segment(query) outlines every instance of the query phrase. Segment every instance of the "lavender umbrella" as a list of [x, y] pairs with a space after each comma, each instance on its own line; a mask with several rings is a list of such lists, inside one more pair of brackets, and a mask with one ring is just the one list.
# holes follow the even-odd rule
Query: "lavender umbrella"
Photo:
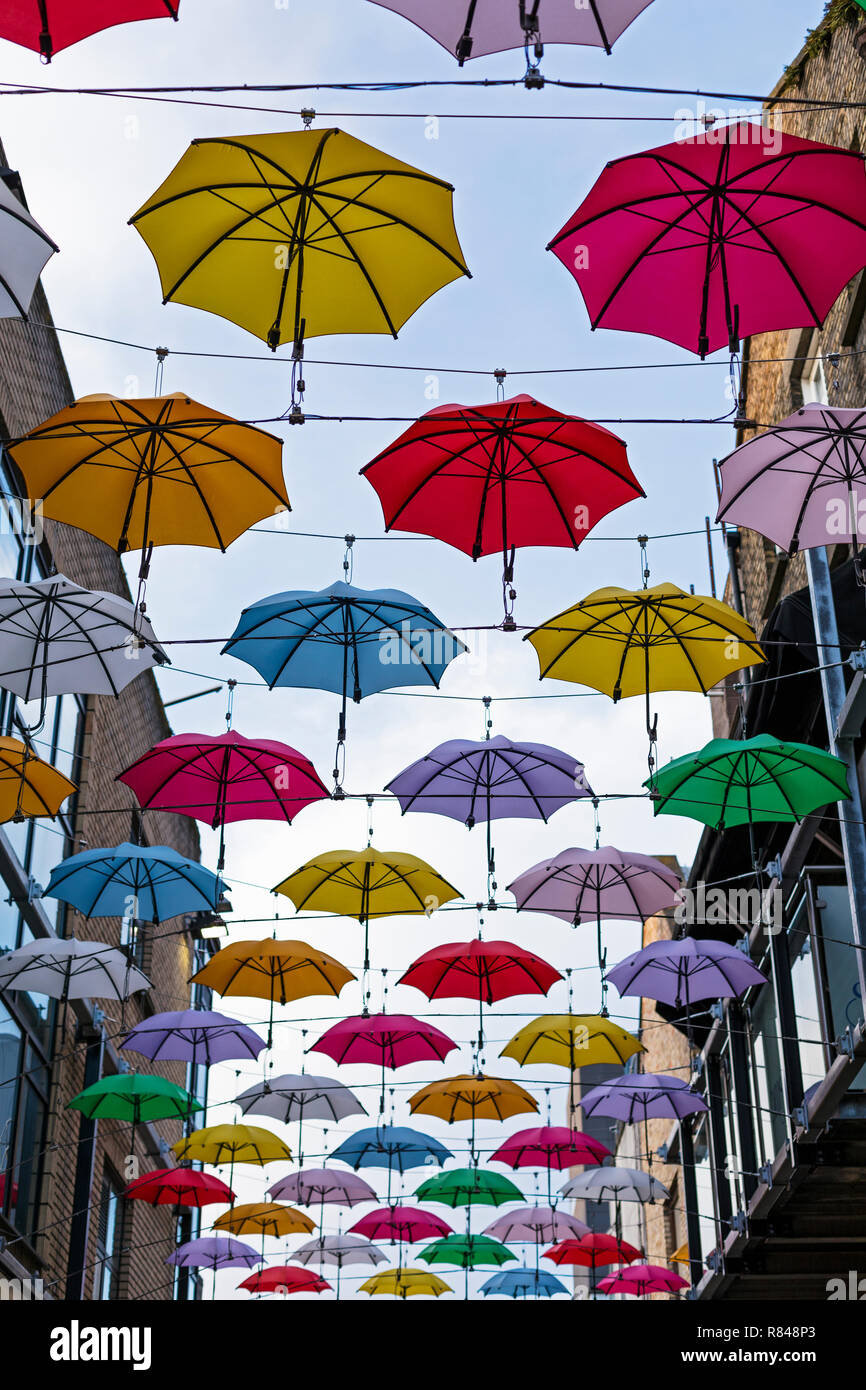
[[266, 1044], [253, 1030], [239, 1021], [218, 1013], [191, 1009], [178, 1012], [165, 1012], [153, 1015], [134, 1027], [120, 1044], [121, 1048], [134, 1051], [151, 1059], [178, 1060], [205, 1066], [226, 1060], [256, 1058]]
[[293, 1252], [293, 1258], [305, 1266], [312, 1264], [322, 1268], [328, 1265], [336, 1266], [337, 1273], [335, 1284], [336, 1298], [340, 1297], [341, 1272], [344, 1265], [376, 1265], [386, 1261], [387, 1257], [377, 1246], [361, 1236], [340, 1234], [332, 1236], [321, 1236], [301, 1246]]
[[350, 1207], [378, 1199], [374, 1189], [354, 1172], [322, 1169], [305, 1169], [279, 1180], [267, 1190], [267, 1196], [272, 1200], [292, 1202], [305, 1206], [329, 1204]]
[[756, 530], [788, 552], [822, 546], [850, 537], [855, 549], [866, 537], [866, 508], [861, 508], [866, 495], [866, 410], [842, 409], [811, 403], [733, 451], [721, 464], [722, 492], [717, 519]]
[[167, 1259], [167, 1264], [185, 1268], [209, 1268], [213, 1275], [212, 1299], [216, 1299], [216, 1275], [218, 1270], [235, 1267], [252, 1268], [263, 1260], [249, 1244], [230, 1238], [207, 1237], [191, 1240], [177, 1247]]
[[591, 1227], [575, 1217], [551, 1207], [538, 1206], [525, 1206], [499, 1217], [482, 1231], [484, 1235], [505, 1243], [551, 1243], [561, 1240], [588, 1234]]
[[681, 1120], [688, 1115], [709, 1110], [706, 1102], [692, 1091], [685, 1080], [670, 1075], [641, 1073], [619, 1076], [590, 1090], [577, 1103], [587, 1117], [597, 1113], [628, 1123], [643, 1123], [648, 1161], [652, 1164], [652, 1154], [649, 1146], [648, 1121], [655, 1118], [670, 1118]]
[[689, 938], [677, 941], [656, 941], [617, 964], [607, 974], [606, 979], [615, 986], [621, 996], [642, 996], [688, 1010], [690, 1001], [740, 996], [751, 986], [766, 983], [766, 978], [740, 949], [722, 941]]
[[531, 45], [535, 46], [539, 58], [543, 42], [602, 47], [610, 55], [612, 45], [652, 0], [589, 0], [583, 5], [574, 0], [434, 0], [372, 0], [377, 4], [410, 20], [456, 56], [461, 66], [467, 59]]

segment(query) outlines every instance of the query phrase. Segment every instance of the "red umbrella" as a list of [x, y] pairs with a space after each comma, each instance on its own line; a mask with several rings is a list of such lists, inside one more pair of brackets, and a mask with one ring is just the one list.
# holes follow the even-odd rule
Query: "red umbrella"
[[543, 1257], [551, 1260], [557, 1265], [568, 1265], [586, 1267], [594, 1270], [605, 1265], [628, 1264], [642, 1257], [642, 1252], [629, 1244], [608, 1234], [594, 1232], [576, 1239], [568, 1239], [560, 1242], [544, 1252]]
[[187, 1167], [177, 1167], [172, 1169], [153, 1170], [133, 1180], [124, 1193], [126, 1198], [143, 1200], [154, 1206], [164, 1205], [200, 1208], [209, 1204], [233, 1204], [235, 1200], [234, 1191], [218, 1178]]
[[435, 947], [414, 961], [398, 982], [418, 988], [431, 1000], [438, 997], [476, 999], [490, 1004], [512, 996], [526, 994], [545, 994], [563, 976], [539, 956], [510, 942], [474, 939], [468, 942], [450, 943]]
[[498, 552], [503, 555], [506, 583], [512, 581], [514, 548], [530, 546], [578, 547], [589, 531], [609, 512], [644, 493], [629, 465], [624, 441], [599, 425], [561, 413], [523, 394], [514, 398], [476, 407], [444, 405], [423, 416], [361, 471], [379, 495], [387, 528], [419, 533], [445, 541], [474, 558]]
[[560, 1170], [581, 1166], [600, 1166], [606, 1158], [611, 1156], [610, 1151], [603, 1143], [589, 1135], [564, 1127], [549, 1126], [525, 1129], [512, 1134], [491, 1156], [492, 1160], [504, 1163], [514, 1169], [547, 1167]]
[[362, 1217], [349, 1229], [351, 1234], [358, 1234], [372, 1241], [402, 1245], [431, 1240], [452, 1234], [452, 1228], [438, 1216], [418, 1208], [394, 1206], [375, 1210]]
[[597, 1288], [602, 1294], [623, 1293], [639, 1297], [655, 1292], [675, 1292], [689, 1287], [688, 1282], [679, 1275], [663, 1266], [643, 1264], [616, 1271], [599, 1282]]
[[[734, 351], [740, 338], [763, 332], [821, 325], [847, 282], [866, 265], [866, 177], [863, 154], [743, 122], [609, 163], [587, 198], [549, 245], [577, 281], [593, 325], [655, 335], [705, 356], [729, 342]], [[816, 254], [816, 248], [831, 248], [833, 254]]]
[[324, 1052], [338, 1063], [366, 1063], [394, 1069], [415, 1062], [432, 1059], [441, 1061], [458, 1045], [434, 1026], [407, 1015], [388, 1014], [384, 1013], [348, 1017], [333, 1025], [307, 1050]]
[[299, 1266], [281, 1265], [255, 1272], [241, 1282], [237, 1288], [247, 1290], [251, 1293], [280, 1293], [285, 1295], [304, 1292], [313, 1292], [317, 1293], [331, 1289], [332, 1285], [314, 1271]]
[[57, 52], [93, 34], [120, 24], [139, 20], [170, 17], [177, 20], [180, 0], [17, 0], [16, 4], [3, 6], [0, 15], [0, 36], [37, 52], [47, 61]]

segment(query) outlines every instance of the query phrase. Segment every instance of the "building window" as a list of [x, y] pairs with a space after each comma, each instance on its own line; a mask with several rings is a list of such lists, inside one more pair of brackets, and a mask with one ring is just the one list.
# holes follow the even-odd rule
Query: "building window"
[[98, 1212], [96, 1240], [96, 1252], [99, 1263], [96, 1268], [94, 1283], [94, 1298], [101, 1301], [116, 1300], [119, 1296], [118, 1290], [123, 1220], [123, 1209], [122, 1184], [107, 1170], [103, 1176]]
[[816, 356], [804, 363], [804, 370], [801, 380], [801, 385], [803, 404], [826, 404], [828, 400], [828, 390], [823, 357]]

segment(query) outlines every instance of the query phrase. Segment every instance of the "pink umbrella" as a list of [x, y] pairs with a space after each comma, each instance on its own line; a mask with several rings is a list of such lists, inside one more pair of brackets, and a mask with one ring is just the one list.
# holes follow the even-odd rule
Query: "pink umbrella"
[[572, 1237], [579, 1237], [590, 1233], [590, 1228], [587, 1224], [568, 1214], [548, 1206], [526, 1206], [499, 1217], [483, 1231], [484, 1235], [505, 1243], [518, 1242], [539, 1244], [543, 1243], [550, 1244]]
[[435, 1027], [412, 1016], [382, 1013], [372, 1015], [363, 1014], [341, 1020], [328, 1029], [308, 1050], [323, 1052], [339, 1064], [350, 1063], [366, 1063], [392, 1069], [428, 1059], [442, 1061], [458, 1045]]
[[[866, 265], [866, 173], [861, 152], [826, 145], [743, 121], [610, 163], [578, 210], [549, 245], [577, 281], [593, 326], [648, 333], [705, 356], [728, 343], [734, 351], [740, 338], [767, 331], [820, 325], [846, 284]], [[816, 254], [816, 248], [831, 248], [833, 254]]]
[[350, 1233], [363, 1236], [370, 1240], [400, 1245], [432, 1240], [452, 1233], [452, 1228], [441, 1218], [420, 1208], [395, 1206], [375, 1210], [365, 1215], [350, 1228]]
[[599, 1281], [597, 1291], [604, 1294], [623, 1293], [639, 1297], [655, 1292], [675, 1292], [689, 1287], [687, 1281], [673, 1271], [663, 1266], [643, 1264], [619, 1270]]
[[271, 1201], [282, 1201], [308, 1206], [328, 1204], [349, 1207], [376, 1200], [378, 1195], [369, 1184], [351, 1171], [323, 1168], [319, 1169], [304, 1169], [280, 1179], [267, 1190], [266, 1194]]
[[600, 1166], [606, 1158], [611, 1157], [611, 1152], [603, 1143], [589, 1135], [564, 1127], [547, 1126], [522, 1130], [510, 1135], [491, 1156], [491, 1160], [506, 1164], [514, 1169], [547, 1167], [560, 1170], [582, 1166]]

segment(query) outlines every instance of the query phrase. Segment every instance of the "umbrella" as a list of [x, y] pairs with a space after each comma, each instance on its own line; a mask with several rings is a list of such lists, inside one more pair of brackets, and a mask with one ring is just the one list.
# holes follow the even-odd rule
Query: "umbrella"
[[25, 701], [40, 700], [65, 693], [118, 695], [133, 678], [156, 664], [166, 664], [169, 658], [159, 645], [148, 619], [127, 600], [109, 593], [83, 588], [59, 574], [30, 583], [0, 578], [0, 685]]
[[385, 1070], [397, 1068], [424, 1060], [442, 1061], [458, 1045], [432, 1025], [411, 1016], [381, 1013], [370, 1015], [365, 1012], [359, 1016], [348, 1017], [332, 1025], [308, 1050], [323, 1052], [339, 1064], [357, 1063], [381, 1066], [382, 1075], [379, 1114], [384, 1114]]
[[177, 20], [180, 0], [99, 0], [99, 4], [91, 0], [20, 0], [20, 3], [5, 7], [0, 24], [0, 37], [35, 51], [47, 62], [59, 51], [107, 28], [134, 21], [170, 17]]
[[305, 1169], [280, 1179], [268, 1189], [267, 1194], [270, 1198], [285, 1201], [293, 1201], [305, 1206], [330, 1204], [349, 1207], [377, 1200], [377, 1195], [373, 1188], [354, 1173], [322, 1168], [318, 1169]]
[[523, 1268], [519, 1270], [504, 1270], [491, 1277], [480, 1287], [483, 1297], [502, 1296], [514, 1298], [550, 1298], [561, 1294], [571, 1296], [565, 1285], [548, 1271]]
[[559, 1125], [518, 1131], [510, 1135], [491, 1156], [491, 1161], [501, 1162], [514, 1169], [542, 1167], [561, 1170], [566, 1168], [601, 1165], [611, 1154], [607, 1147], [594, 1137]]
[[312, 996], [327, 995], [338, 997], [345, 985], [356, 979], [355, 975], [334, 958], [304, 942], [266, 938], [260, 940], [231, 942], [218, 951], [191, 979], [191, 983], [202, 985], [221, 994], [268, 999], [270, 1007], [267, 1047], [272, 1043], [274, 1005]]
[[390, 916], [429, 915], [444, 903], [460, 897], [460, 893], [423, 860], [401, 851], [380, 851], [369, 846], [363, 851], [337, 850], [320, 855], [306, 863], [279, 884], [273, 891], [288, 897], [299, 912], [307, 909], [357, 918], [365, 930], [364, 971], [369, 970], [369, 923], [371, 919]]
[[73, 937], [61, 938], [35, 938], [0, 956], [0, 990], [23, 990], [66, 1001], [91, 997], [123, 1000], [138, 992], [149, 990], [152, 984], [121, 949], [109, 947], [98, 941], [81, 941]]
[[164, 1205], [194, 1208], [215, 1204], [225, 1205], [234, 1201], [234, 1194], [229, 1187], [218, 1178], [187, 1167], [152, 1170], [133, 1180], [124, 1193], [125, 1198], [145, 1201], [153, 1206]]
[[467, 648], [418, 600], [399, 590], [362, 590], [340, 581], [321, 591], [291, 591], [266, 597], [244, 609], [233, 634], [221, 652], [235, 656], [253, 666], [272, 690], [275, 686], [327, 690], [342, 697], [338, 736], [338, 757], [346, 736], [346, 711], [349, 697], [356, 703], [368, 695], [402, 686], [431, 685], [437, 689], [446, 667]]
[[436, 1202], [455, 1209], [460, 1206], [487, 1205], [496, 1207], [523, 1200], [523, 1194], [515, 1184], [501, 1174], [473, 1167], [446, 1171], [421, 1183], [414, 1196], [420, 1200], [427, 1202]]
[[497, 1240], [539, 1244], [589, 1234], [590, 1227], [575, 1217], [551, 1207], [526, 1206], [500, 1216], [483, 1233]]
[[215, 1273], [220, 1269], [235, 1267], [251, 1268], [261, 1262], [261, 1258], [252, 1247], [243, 1242], [231, 1239], [205, 1237], [191, 1240], [177, 1247], [165, 1262], [179, 1267], [194, 1268], [209, 1268]]
[[593, 1271], [604, 1266], [614, 1264], [627, 1264], [641, 1258], [642, 1252], [626, 1242], [604, 1233], [592, 1232], [581, 1237], [562, 1241], [543, 1252], [543, 1257], [558, 1265], [585, 1267]]
[[707, 1103], [690, 1089], [689, 1083], [680, 1078], [662, 1074], [635, 1073], [622, 1075], [589, 1090], [577, 1102], [587, 1118], [596, 1114], [610, 1117], [623, 1123], [643, 1123], [645, 1132], [646, 1156], [652, 1163], [652, 1154], [649, 1143], [648, 1123], [650, 1119], [665, 1118], [680, 1120], [689, 1115], [708, 1111]]
[[241, 1124], [221, 1124], [194, 1131], [171, 1146], [172, 1151], [179, 1161], [195, 1161], [217, 1166], [226, 1163], [247, 1163], [263, 1166], [270, 1162], [291, 1159], [291, 1153], [287, 1144], [270, 1130]]
[[[116, 777], [132, 788], [142, 808], [167, 810], [187, 815], [221, 830], [223, 835], [226, 824], [247, 820], [283, 820], [289, 824], [302, 809], [329, 795], [311, 762], [290, 746], [271, 740], [247, 739], [232, 729], [221, 735], [178, 734], [161, 741]], [[224, 848], [221, 835], [219, 868], [222, 864]]]
[[649, 1203], [670, 1198], [670, 1192], [659, 1180], [644, 1170], [618, 1167], [603, 1167], [590, 1170], [572, 1179], [560, 1188], [561, 1195], [571, 1199], [579, 1199], [586, 1202], [607, 1203], [634, 1202]]
[[171, 847], [160, 845], [138, 845], [126, 842], [113, 847], [89, 849], [68, 857], [53, 868], [43, 896], [55, 898], [70, 905], [86, 918], [111, 916], [128, 917], [157, 923], [187, 913], [216, 910], [225, 890], [222, 880], [199, 863], [184, 857]]
[[282, 440], [198, 403], [180, 392], [150, 399], [122, 400], [110, 395], [89, 396], [74, 402], [14, 442], [8, 450], [25, 481], [28, 496], [39, 498], [43, 516], [81, 528], [121, 554], [130, 548], [143, 550], [141, 577], [146, 579], [151, 547], [165, 545], [196, 545], [223, 550], [255, 523], [290, 508], [281, 470]]
[[[34, 219], [5, 179], [0, 179], [0, 227], [2, 231], [2, 252], [0, 256], [0, 318], [26, 318], [35, 289], [45, 264], [59, 248]], [[0, 20], [0, 36], [8, 18], [4, 14]]]
[[357, 1171], [363, 1167], [380, 1167], [403, 1174], [413, 1168], [434, 1165], [441, 1166], [454, 1156], [446, 1147], [430, 1136], [410, 1128], [383, 1126], [357, 1131], [341, 1143], [330, 1157], [346, 1163]]
[[333, 1078], [302, 1074], [298, 1075], [284, 1074], [255, 1084], [234, 1099], [243, 1113], [263, 1115], [288, 1123], [295, 1120], [299, 1122], [298, 1145], [298, 1165], [303, 1167], [303, 1150], [302, 1145], [303, 1123], [306, 1118], [337, 1122], [351, 1115], [367, 1113], [362, 1104], [344, 1084]]
[[409, 1098], [410, 1113], [420, 1112], [434, 1115], [452, 1124], [463, 1120], [476, 1119], [501, 1121], [520, 1113], [538, 1110], [538, 1103], [525, 1089], [515, 1082], [499, 1078], [489, 1077], [480, 1074], [464, 1074], [428, 1084]]
[[386, 528], [419, 533], [443, 540], [475, 559], [498, 551], [502, 555], [506, 626], [513, 629], [508, 590], [513, 578], [515, 548], [541, 545], [577, 549], [590, 530], [609, 512], [644, 494], [630, 468], [624, 442], [602, 427], [552, 409], [525, 395], [479, 407], [444, 405], [426, 414], [361, 470], [380, 497]]
[[339, 1234], [335, 1236], [322, 1236], [296, 1249], [292, 1256], [304, 1265], [317, 1264], [321, 1267], [331, 1265], [336, 1267], [335, 1291], [338, 1300], [340, 1296], [341, 1273], [344, 1265], [375, 1265], [386, 1262], [387, 1256], [368, 1240], [357, 1236]]
[[387, 1295], [403, 1299], [416, 1296], [427, 1296], [436, 1297], [452, 1292], [451, 1287], [429, 1271], [409, 1268], [396, 1268], [375, 1275], [360, 1286], [360, 1291], [372, 1296]]
[[134, 1148], [135, 1129], [140, 1124], [162, 1119], [177, 1118], [185, 1119], [205, 1108], [189, 1092], [160, 1076], [128, 1072], [102, 1078], [85, 1089], [68, 1102], [68, 1107], [78, 1110], [89, 1119], [111, 1118], [130, 1122], [132, 1126], [130, 1149]]
[[320, 1276], [304, 1268], [287, 1265], [281, 1265], [255, 1272], [241, 1283], [237, 1288], [246, 1290], [253, 1294], [268, 1293], [276, 1293], [286, 1295], [297, 1293], [318, 1293], [331, 1290], [332, 1286]]
[[[576, 926], [586, 919], [595, 919], [599, 968], [604, 971], [606, 954], [602, 945], [602, 922], [604, 918], [642, 922], [676, 903], [681, 881], [678, 874], [651, 857], [606, 846], [593, 850], [569, 849], [532, 867], [507, 886], [517, 900], [518, 910], [540, 912], [565, 920]], [[602, 989], [602, 1010], [606, 1002]]]
[[235, 1234], [256, 1234], [275, 1238], [302, 1233], [311, 1233], [317, 1224], [305, 1213], [279, 1203], [255, 1202], [232, 1207], [213, 1222], [214, 1229], [230, 1231]]
[[522, 1065], [555, 1065], [568, 1067], [571, 1078], [569, 1093], [569, 1119], [573, 1113], [574, 1073], [582, 1067], [601, 1064], [624, 1065], [629, 1058], [646, 1050], [636, 1038], [606, 1016], [569, 1014], [541, 1016], [519, 1030], [504, 1047], [500, 1055], [512, 1058]]
[[414, 1207], [394, 1205], [374, 1210], [358, 1220], [350, 1229], [350, 1233], [392, 1244], [412, 1244], [451, 1234], [451, 1229], [441, 1217]]
[[[575, 278], [586, 303], [592, 325], [652, 334], [704, 356], [728, 344], [735, 351], [740, 339], [764, 332], [820, 325], [845, 286], [866, 263], [866, 177], [860, 151], [837, 148], [743, 121], [609, 163], [587, 198], [549, 245]], [[834, 246], [833, 257], [814, 257], [815, 246]]]
[[662, 1266], [643, 1264], [616, 1271], [599, 1282], [598, 1288], [603, 1294], [624, 1293], [639, 1297], [656, 1292], [676, 1292], [689, 1287], [688, 1282], [672, 1271]]
[[453, 1234], [434, 1241], [419, 1253], [419, 1258], [429, 1265], [436, 1264], [455, 1265], [465, 1271], [465, 1298], [469, 1299], [469, 1271], [482, 1266], [501, 1266], [509, 1261], [517, 1261], [517, 1256], [501, 1243], [482, 1235]]
[[740, 949], [722, 941], [688, 939], [653, 942], [616, 965], [606, 975], [622, 997], [634, 995], [689, 1009], [690, 1001], [739, 997], [750, 987], [766, 983], [766, 978]]
[[726, 524], [749, 526], [788, 552], [822, 546], [850, 536], [855, 553], [866, 534], [861, 506], [866, 484], [866, 412], [859, 409], [844, 409], [811, 402], [734, 450], [720, 463], [722, 489], [717, 518]]
[[578, 5], [571, 0], [499, 0], [438, 0], [434, 9], [423, 0], [372, 0], [412, 21], [458, 58], [461, 65], [470, 58], [543, 43], [603, 47], [609, 55], [612, 45], [652, 0], [594, 0]]
[[39, 758], [29, 745], [16, 738], [0, 737], [0, 822], [19, 821], [31, 816], [56, 816], [63, 803], [76, 789], [76, 785], [51, 764]]
[[216, 1062], [237, 1059], [256, 1058], [265, 1046], [264, 1041], [251, 1029], [239, 1021], [216, 1012], [190, 1009], [185, 1011], [159, 1013], [145, 1019], [131, 1030], [120, 1044], [120, 1048], [135, 1051], [153, 1060], [177, 1060], [189, 1062], [194, 1066], [209, 1066]]

